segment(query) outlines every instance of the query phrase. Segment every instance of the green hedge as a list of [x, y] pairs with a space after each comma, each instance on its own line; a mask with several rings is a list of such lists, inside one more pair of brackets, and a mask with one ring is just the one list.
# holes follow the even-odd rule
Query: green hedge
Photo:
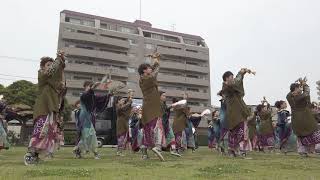
[[75, 131], [64, 131], [64, 141], [65, 145], [74, 145], [76, 140], [77, 134], [77, 132]]

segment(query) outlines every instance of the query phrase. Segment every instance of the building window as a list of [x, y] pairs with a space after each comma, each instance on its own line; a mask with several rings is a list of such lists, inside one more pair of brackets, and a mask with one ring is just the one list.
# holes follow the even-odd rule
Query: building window
[[68, 32], [75, 32], [75, 29], [71, 28], [65, 28], [65, 31]]
[[132, 45], [137, 45], [137, 40], [133, 39], [128, 39], [128, 40], [131, 46]]
[[93, 62], [86, 61], [78, 60], [73, 61], [77, 64], [84, 64], [89, 65], [93, 65]]
[[189, 49], [186, 49], [186, 51], [196, 53], [198, 53], [198, 51]]
[[80, 19], [70, 18], [66, 18], [66, 22], [69, 22], [73, 24], [77, 24], [80, 25], [81, 24], [81, 20]]
[[73, 23], [71, 24], [76, 24], [81, 25], [93, 27], [95, 26], [94, 23], [94, 21], [84, 20], [82, 20], [74, 18], [66, 17], [65, 21], [68, 22]]
[[133, 34], [134, 32], [134, 30], [130, 28], [126, 27], [124, 27], [120, 26], [120, 32], [127, 33], [129, 33]]
[[199, 92], [199, 89], [193, 88], [187, 88], [188, 91], [197, 92]]
[[77, 44], [75, 47], [78, 48], [86, 49], [91, 50], [95, 50], [93, 49], [95, 48], [90, 46]]
[[86, 76], [74, 76], [74, 78], [72, 79], [79, 80], [92, 80], [92, 77]]
[[193, 45], [197, 45], [196, 41], [195, 40], [185, 39], [184, 40], [185, 44]]
[[68, 42], [65, 42], [65, 47], [74, 47], [72, 48], [76, 47], [76, 45]]
[[164, 40], [164, 36], [159, 34], [152, 33], [151, 36], [152, 39]]
[[111, 30], [115, 31], [116, 30], [114, 25], [110, 24], [102, 23], [100, 24], [100, 28], [104, 29]]
[[84, 20], [82, 20], [81, 25], [87, 26], [94, 27], [95, 25], [94, 21]]
[[77, 32], [83, 34], [87, 34], [94, 35], [96, 33], [86, 31], [78, 30], [77, 31]]
[[133, 53], [129, 53], [128, 56], [131, 58], [135, 58], [136, 56], [137, 55]]
[[155, 48], [153, 44], [145, 44], [146, 49], [154, 49]]
[[166, 41], [175, 42], [180, 42], [178, 38], [177, 37], [169, 36], [164, 36], [164, 40]]
[[127, 69], [129, 73], [135, 73], [136, 72], [135, 68], [128, 67]]

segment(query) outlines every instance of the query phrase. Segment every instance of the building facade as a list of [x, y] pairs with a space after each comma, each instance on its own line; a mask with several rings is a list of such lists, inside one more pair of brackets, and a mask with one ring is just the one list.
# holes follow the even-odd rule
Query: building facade
[[173, 97], [183, 97], [184, 92], [188, 93], [189, 97], [189, 103], [193, 112], [200, 112], [211, 105], [210, 90], [210, 81], [209, 50], [203, 38], [199, 36], [186, 34], [154, 28], [149, 22], [137, 20], [133, 23], [71, 11], [65, 10], [60, 13], [60, 24], [58, 45], [58, 49], [65, 51], [68, 56], [68, 62], [65, 69], [65, 74], [68, 89], [67, 98], [71, 104], [79, 99], [80, 94], [83, 89], [83, 82], [87, 80], [99, 81], [107, 74], [111, 74], [111, 79], [121, 81], [126, 84], [126, 88], [122, 89], [120, 93], [125, 95], [128, 88], [135, 90], [135, 95], [137, 99], [142, 97], [138, 82], [139, 78], [137, 70], [138, 66], [142, 63], [152, 61], [145, 56], [157, 51], [161, 54], [160, 71], [158, 77], [159, 85], [159, 89], [166, 92], [169, 100]]
[[320, 81], [317, 81], [317, 87], [318, 93], [317, 91], [318, 96], [318, 100], [320, 100]]

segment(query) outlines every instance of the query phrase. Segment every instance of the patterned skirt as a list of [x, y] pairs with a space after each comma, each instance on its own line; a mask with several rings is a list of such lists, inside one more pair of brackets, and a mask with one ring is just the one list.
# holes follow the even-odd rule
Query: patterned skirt
[[155, 118], [148, 123], [144, 125], [143, 129], [143, 133], [142, 146], [149, 149], [154, 147], [156, 146], [159, 148], [163, 147], [166, 143], [166, 139], [164, 135], [164, 131], [163, 127], [162, 120], [161, 118]]
[[131, 147], [132, 151], [137, 152], [140, 150], [140, 147], [142, 143], [143, 135], [143, 130], [139, 128], [139, 123], [137, 123], [136, 126], [133, 127], [129, 129], [129, 138], [130, 136]]
[[271, 134], [262, 135], [258, 135], [258, 143], [260, 147], [274, 147], [275, 143], [275, 138], [274, 133], [269, 133]]
[[96, 153], [97, 151], [98, 144], [96, 134], [96, 132], [92, 123], [90, 127], [84, 127], [81, 131], [81, 135], [80, 140], [77, 145], [80, 151], [85, 152], [90, 151]]
[[55, 148], [55, 144], [57, 135], [56, 129], [57, 130], [56, 116], [53, 112], [48, 115], [40, 116], [35, 120], [35, 123], [33, 133], [28, 147], [30, 151], [36, 152], [40, 152], [43, 151], [47, 153], [53, 153]]
[[239, 123], [236, 127], [229, 131], [228, 138], [228, 143], [229, 149], [234, 151], [238, 149], [239, 148], [243, 151], [247, 151], [251, 150], [251, 144], [249, 138], [249, 132], [248, 127], [246, 121]]
[[117, 136], [117, 144], [118, 146], [117, 145], [118, 150], [125, 150], [127, 148], [128, 144], [129, 136], [129, 132], [126, 132], [122, 133], [123, 134]]
[[315, 145], [320, 143], [320, 129], [307, 136], [299, 136], [298, 138], [302, 145], [305, 146], [310, 146]]
[[181, 149], [183, 150], [187, 149], [187, 139], [185, 131], [180, 131], [182, 132], [175, 133], [175, 138], [177, 149]]
[[163, 148], [167, 149], [170, 148], [175, 149], [176, 142], [175, 141], [175, 137], [171, 126], [170, 125], [169, 130], [165, 135], [166, 141], [166, 143]]

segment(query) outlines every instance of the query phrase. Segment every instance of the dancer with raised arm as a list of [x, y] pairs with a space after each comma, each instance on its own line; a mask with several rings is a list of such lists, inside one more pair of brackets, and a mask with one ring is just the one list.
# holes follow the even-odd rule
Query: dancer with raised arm
[[320, 131], [318, 125], [312, 112], [310, 106], [311, 106], [310, 93], [310, 89], [307, 83], [307, 79], [305, 78], [303, 79], [301, 78], [294, 83], [290, 85], [290, 91], [287, 96], [287, 99], [291, 107], [292, 113], [292, 127], [293, 131], [296, 135], [298, 140], [298, 153], [302, 156], [307, 158], [308, 154], [313, 152], [316, 144], [320, 143]]
[[273, 130], [272, 117], [272, 111], [270, 105], [266, 100], [265, 97], [261, 104], [257, 106], [257, 116], [259, 116], [260, 120], [258, 126], [258, 144], [262, 151], [269, 150], [269, 151], [273, 150], [275, 142], [274, 129]]
[[157, 77], [159, 71], [159, 67], [160, 53], [155, 53], [149, 56], [155, 61], [152, 67], [150, 64], [144, 63], [139, 66], [138, 71], [140, 76], [139, 83], [143, 96], [143, 100], [142, 115], [141, 123], [143, 130], [143, 134], [144, 134], [141, 147], [142, 155], [142, 159], [147, 160], [149, 157], [146, 149], [151, 149], [158, 157], [161, 161], [165, 161], [161, 153], [162, 143], [165, 139], [163, 132], [162, 121], [161, 107], [160, 100], [160, 95], [158, 90], [158, 86]]
[[[256, 73], [246, 68], [242, 68], [239, 72], [235, 78], [232, 72], [228, 71], [223, 74], [223, 82], [222, 93], [224, 97], [226, 105], [226, 125], [229, 130], [228, 141], [229, 151], [229, 155], [236, 157], [237, 153], [240, 148], [240, 144], [242, 141], [245, 145], [249, 141], [248, 134], [247, 119], [250, 114], [249, 110], [243, 99], [245, 93], [244, 89], [243, 84], [244, 75], [248, 73], [250, 74], [254, 74]], [[246, 153], [244, 150], [243, 154], [245, 157]]]
[[96, 113], [101, 112], [105, 109], [112, 94], [100, 95], [96, 95], [94, 89], [101, 84], [99, 83], [95, 83], [91, 81], [85, 81], [83, 87], [84, 87], [84, 91], [80, 97], [80, 110], [78, 113], [76, 121], [77, 129], [79, 133], [79, 140], [73, 151], [77, 159], [78, 158], [82, 158], [82, 153], [91, 151], [94, 155], [94, 159], [100, 159], [97, 149], [98, 145], [97, 140], [95, 127]]
[[129, 119], [131, 114], [132, 108], [132, 104], [133, 92], [134, 91], [130, 90], [128, 92], [128, 97], [119, 99], [116, 105], [117, 119], [117, 145], [118, 143], [117, 150], [117, 156], [124, 156], [123, 151], [127, 149], [126, 148], [129, 142]]
[[42, 57], [40, 63], [40, 69], [38, 72], [38, 95], [34, 107], [33, 120], [34, 118], [34, 129], [28, 148], [28, 152], [24, 158], [25, 165], [36, 164], [39, 160], [39, 152], [45, 152], [46, 154], [53, 153], [55, 145], [56, 133], [55, 132], [59, 115], [58, 115], [61, 104], [60, 96], [66, 85], [62, 82], [63, 78], [63, 72], [65, 65], [65, 59], [64, 52], [59, 51], [55, 60], [49, 57]]

